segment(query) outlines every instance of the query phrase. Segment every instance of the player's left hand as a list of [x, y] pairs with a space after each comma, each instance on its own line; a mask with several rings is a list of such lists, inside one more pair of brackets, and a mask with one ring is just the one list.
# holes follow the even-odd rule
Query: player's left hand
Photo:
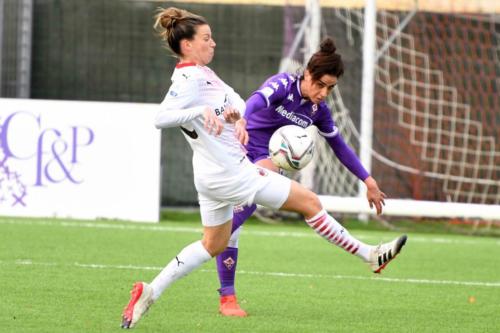
[[237, 121], [241, 119], [241, 115], [238, 110], [231, 106], [227, 106], [224, 110], [223, 115], [226, 122], [229, 123], [233, 124], [237, 122]]
[[235, 122], [235, 135], [238, 140], [241, 144], [245, 145], [248, 143], [249, 139], [249, 135], [246, 129], [246, 120], [243, 118], [241, 118]]
[[375, 207], [378, 215], [382, 214], [383, 207], [385, 203], [386, 194], [380, 190], [375, 180], [370, 176], [364, 181], [367, 187], [367, 197], [370, 207], [371, 208]]

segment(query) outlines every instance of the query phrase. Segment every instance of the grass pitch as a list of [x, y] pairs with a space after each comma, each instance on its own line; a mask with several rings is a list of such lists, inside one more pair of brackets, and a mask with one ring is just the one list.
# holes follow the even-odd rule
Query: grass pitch
[[[305, 225], [265, 225], [252, 223], [245, 226], [240, 239], [240, 256], [236, 286], [240, 302], [250, 315], [246, 318], [226, 318], [218, 315], [218, 284], [214, 259], [170, 287], [134, 329], [138, 332], [370, 332], [500, 332], [500, 240], [496, 238], [435, 234], [408, 233], [409, 239], [400, 256], [379, 276], [372, 274], [366, 264], [323, 240]], [[195, 214], [190, 221], [164, 221], [159, 224], [141, 224], [113, 221], [88, 221], [0, 218], [0, 332], [120, 332], [121, 311], [128, 301], [130, 288], [135, 280], [150, 281], [182, 247], [200, 238], [201, 226]], [[393, 239], [398, 233], [368, 230], [351, 230], [352, 234], [369, 244]]]

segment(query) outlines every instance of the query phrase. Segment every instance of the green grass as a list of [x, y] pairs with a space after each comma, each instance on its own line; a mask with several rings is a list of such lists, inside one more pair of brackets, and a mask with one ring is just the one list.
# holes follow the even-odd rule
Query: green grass
[[[240, 240], [240, 256], [237, 288], [240, 302], [251, 315], [246, 318], [224, 318], [217, 314], [218, 296], [216, 291], [218, 284], [213, 260], [173, 285], [151, 309], [136, 328], [137, 332], [431, 332], [500, 332], [500, 240], [496, 238], [410, 232], [408, 242], [401, 255], [379, 276], [374, 276], [360, 260], [325, 242], [303, 224], [267, 225], [252, 221], [245, 227]], [[169, 260], [184, 246], [200, 238], [201, 228], [197, 214], [190, 215], [167, 212], [161, 224], [141, 224], [116, 221], [84, 221], [0, 218], [0, 332], [120, 332], [120, 314], [128, 300], [130, 287], [136, 279], [150, 281]], [[352, 233], [366, 242], [373, 243], [390, 240], [400, 233], [355, 228], [353, 223]]]
[[[393, 217], [391, 218], [384, 216], [379, 220], [372, 220], [367, 223], [348, 216], [335, 216], [339, 221], [350, 230], [374, 230], [385, 231], [389, 230], [404, 233], [450, 234], [496, 237], [500, 237], [500, 223], [497, 221], [480, 221], [454, 220], [424, 219], [402, 219]], [[199, 213], [192, 209], [169, 208], [162, 210], [161, 217], [162, 220], [175, 221], [181, 222], [185, 221], [189, 222], [199, 220]], [[269, 219], [272, 224], [296, 226], [303, 227], [303, 220], [299, 214], [278, 212], [273, 212]], [[246, 225], [262, 223], [258, 218], [252, 217], [245, 223]]]

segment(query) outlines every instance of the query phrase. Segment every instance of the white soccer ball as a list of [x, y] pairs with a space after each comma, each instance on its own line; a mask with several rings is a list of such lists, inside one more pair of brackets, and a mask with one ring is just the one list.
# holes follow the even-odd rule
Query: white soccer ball
[[291, 171], [299, 170], [305, 167], [312, 159], [314, 152], [314, 142], [312, 138], [304, 128], [294, 125], [286, 125], [275, 131], [272, 136], [269, 143], [269, 154], [272, 161], [277, 167]]

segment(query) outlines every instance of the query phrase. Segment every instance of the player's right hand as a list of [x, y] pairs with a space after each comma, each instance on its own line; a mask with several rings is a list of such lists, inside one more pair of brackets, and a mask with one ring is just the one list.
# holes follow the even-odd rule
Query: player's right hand
[[235, 122], [235, 135], [239, 142], [243, 145], [247, 145], [249, 140], [249, 135], [246, 129], [246, 120], [243, 118], [241, 118]]
[[232, 124], [236, 123], [237, 121], [241, 119], [241, 115], [239, 111], [233, 107], [229, 105], [224, 109], [223, 116], [226, 122]]
[[204, 119], [204, 126], [208, 133], [217, 136], [221, 134], [223, 129], [223, 125], [222, 121], [218, 118], [214, 111], [209, 107], [207, 107], [203, 113]]

